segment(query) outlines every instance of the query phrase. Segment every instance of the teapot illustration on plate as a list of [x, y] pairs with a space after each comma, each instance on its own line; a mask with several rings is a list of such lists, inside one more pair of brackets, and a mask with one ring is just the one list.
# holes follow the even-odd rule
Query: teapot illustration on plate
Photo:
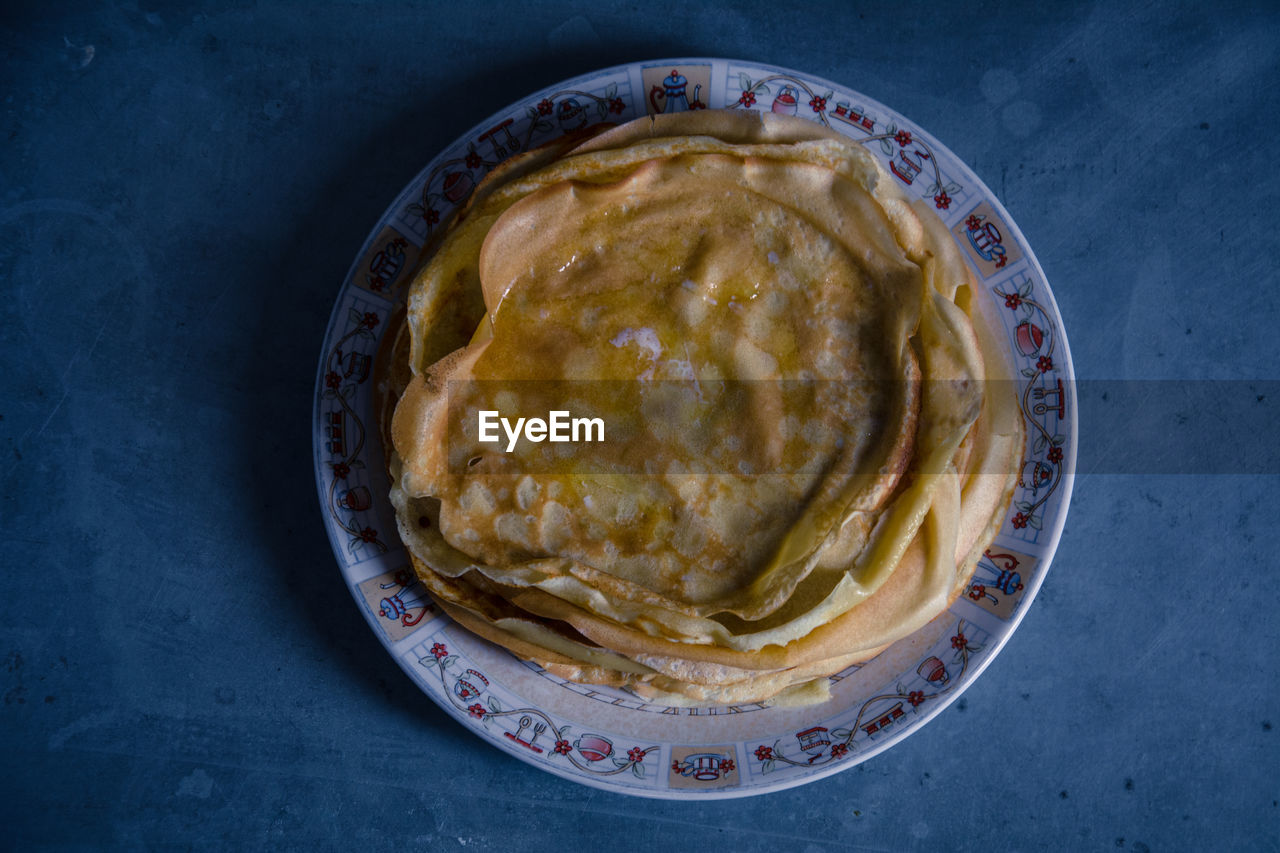
[[[662, 81], [662, 86], [654, 85], [649, 92], [649, 100], [654, 113], [670, 113], [707, 108], [699, 98], [701, 84], [696, 85], [691, 102], [686, 95], [688, 79], [674, 68], [670, 75]], [[659, 106], [659, 97], [663, 99], [663, 106]]]

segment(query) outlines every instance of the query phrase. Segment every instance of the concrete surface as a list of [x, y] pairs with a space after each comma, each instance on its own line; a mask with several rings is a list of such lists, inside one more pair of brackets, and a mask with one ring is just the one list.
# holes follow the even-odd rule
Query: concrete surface
[[[1176, 457], [1158, 474], [1100, 463], [1161, 435], [1083, 435], [1081, 469], [1062, 545], [1042, 593], [1008, 648], [961, 701], [900, 746], [833, 779], [761, 798], [693, 806], [608, 795], [541, 774], [473, 738], [421, 695], [382, 650], [343, 586], [323, 535], [310, 465], [309, 413], [318, 347], [340, 280], [382, 208], [440, 146], [489, 113], [534, 89], [599, 66], [665, 56], [732, 55], [806, 70], [853, 86], [910, 116], [967, 161], [999, 195], [1034, 247], [1059, 300], [1081, 379], [1268, 381], [1280, 365], [1276, 136], [1280, 126], [1280, 15], [1273, 4], [842, 4], [599, 4], [560, 1], [531, 4], [45, 3], [5, 12], [0, 161], [1, 522], [6, 550], [0, 616], [0, 846], [29, 849], [259, 846], [436, 850], [685, 849], [711, 850], [1276, 849], [1280, 844], [1280, 705], [1276, 469], [1200, 470]], [[1187, 423], [1209, 436], [1222, 413], [1191, 408]], [[1243, 439], [1242, 455], [1277, 441], [1274, 426]]]

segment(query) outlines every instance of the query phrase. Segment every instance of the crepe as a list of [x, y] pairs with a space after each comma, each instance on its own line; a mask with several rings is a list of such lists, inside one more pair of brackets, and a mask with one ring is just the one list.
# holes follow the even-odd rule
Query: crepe
[[[863, 148], [810, 122], [767, 114], [710, 112], [633, 121], [582, 143], [516, 157], [484, 181], [411, 286], [403, 335], [383, 352], [398, 400], [390, 425], [392, 496], [402, 537], [424, 586], [461, 625], [568, 679], [618, 686], [667, 702], [769, 701], [872, 655], [940, 613], [963, 585], [1011, 494], [1023, 434], [1015, 405], [986, 393], [1005, 368], [990, 340], [975, 332], [967, 269], [936, 214], [909, 201]], [[541, 415], [556, 408], [600, 418], [606, 440], [569, 446], [526, 440], [497, 445], [479, 440], [480, 411]]]

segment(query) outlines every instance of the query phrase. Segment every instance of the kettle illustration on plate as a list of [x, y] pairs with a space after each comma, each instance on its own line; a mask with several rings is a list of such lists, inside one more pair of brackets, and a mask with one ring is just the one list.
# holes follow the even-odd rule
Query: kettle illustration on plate
[[[661, 86], [655, 85], [650, 89], [649, 100], [654, 113], [672, 113], [690, 110], [705, 109], [706, 105], [699, 100], [701, 84], [696, 85], [691, 102], [686, 95], [688, 79], [674, 68], [670, 75], [664, 79]], [[659, 106], [659, 96], [663, 101], [663, 106]]]
[[775, 98], [771, 105], [772, 112], [777, 113], [791, 115], [797, 115], [798, 109], [796, 90], [789, 86], [784, 86], [782, 90]]

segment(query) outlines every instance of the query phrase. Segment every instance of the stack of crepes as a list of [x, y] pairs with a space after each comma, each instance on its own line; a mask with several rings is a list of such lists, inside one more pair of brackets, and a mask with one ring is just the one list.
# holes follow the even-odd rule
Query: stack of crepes
[[[504, 163], [481, 184], [412, 282], [402, 334], [383, 350], [393, 500], [401, 534], [421, 583], [456, 623], [567, 680], [618, 687], [668, 705], [823, 701], [831, 675], [869, 658], [942, 612], [963, 587], [1010, 499], [1024, 435], [1001, 349], [984, 329], [964, 262], [938, 215], [905, 195], [863, 147], [812, 122], [769, 114], [711, 111], [646, 118], [532, 151]], [[548, 407], [603, 420], [604, 442], [480, 442], [477, 413], [496, 409], [504, 417], [547, 417]]]

